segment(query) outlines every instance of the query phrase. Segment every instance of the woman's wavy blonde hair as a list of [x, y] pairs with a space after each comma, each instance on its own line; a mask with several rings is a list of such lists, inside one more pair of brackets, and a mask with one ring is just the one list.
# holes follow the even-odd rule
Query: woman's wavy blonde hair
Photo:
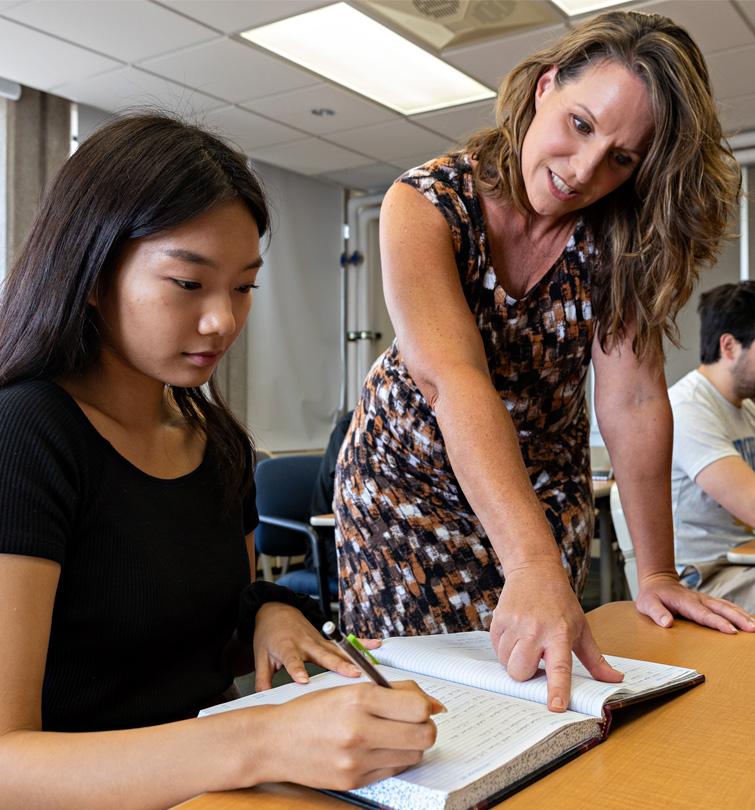
[[735, 214], [741, 185], [740, 169], [729, 148], [722, 141], [722, 133], [711, 91], [709, 75], [701, 53], [688, 33], [665, 16], [632, 12], [607, 12], [585, 22], [556, 43], [537, 52], [516, 66], [501, 84], [496, 111], [497, 128], [480, 131], [471, 137], [463, 149], [476, 155], [475, 180], [480, 193], [508, 200], [525, 216], [532, 215], [521, 171], [522, 144], [535, 112], [534, 100], [537, 81], [545, 70], [557, 65], [557, 86], [576, 79], [586, 67], [608, 60], [625, 66], [644, 81], [651, 99], [655, 129], [647, 154], [631, 179], [584, 212], [594, 231], [601, 262], [593, 277], [593, 301], [598, 320], [598, 338], [604, 350], [625, 335], [628, 325], [636, 326], [633, 349], [639, 360], [662, 357], [662, 336], [679, 346], [676, 316], [693, 291], [701, 265], [712, 265]]

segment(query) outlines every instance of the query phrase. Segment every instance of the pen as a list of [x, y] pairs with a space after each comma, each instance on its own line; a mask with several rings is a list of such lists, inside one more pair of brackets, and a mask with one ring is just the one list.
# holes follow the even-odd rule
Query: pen
[[386, 680], [370, 662], [367, 658], [355, 645], [351, 640], [344, 637], [333, 622], [329, 621], [323, 625], [322, 630], [323, 634], [339, 646], [365, 675], [378, 685], [387, 688], [392, 688], [390, 683]]

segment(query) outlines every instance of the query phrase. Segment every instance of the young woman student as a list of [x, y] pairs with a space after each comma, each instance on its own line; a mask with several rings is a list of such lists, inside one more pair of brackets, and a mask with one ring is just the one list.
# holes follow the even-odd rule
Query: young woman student
[[620, 680], [598, 651], [578, 601], [586, 578], [594, 517], [589, 458], [589, 427], [584, 384], [590, 360], [594, 365], [596, 414], [612, 460], [636, 551], [640, 580], [637, 608], [665, 627], [679, 614], [724, 632], [755, 631], [755, 622], [735, 605], [686, 590], [674, 570], [670, 488], [671, 415], [664, 377], [662, 339], [675, 337], [674, 318], [691, 294], [701, 265], [712, 263], [736, 206], [740, 171], [724, 144], [703, 56], [687, 32], [662, 15], [618, 11], [595, 16], [513, 68], [498, 93], [497, 127], [477, 133], [462, 149], [407, 172], [388, 190], [381, 214], [381, 254], [387, 303], [398, 338], [370, 371], [339, 461], [336, 488], [342, 622], [361, 636], [436, 633], [489, 628], [498, 657], [515, 678], [529, 678], [545, 659], [551, 709], [563, 710], [568, 702], [573, 650], [598, 679]]
[[356, 676], [296, 607], [307, 607], [289, 591], [262, 583], [249, 587], [251, 535], [256, 523], [251, 441], [218, 396], [211, 375], [245, 323], [260, 266], [260, 238], [268, 229], [268, 211], [261, 188], [242, 156], [205, 131], [158, 115], [127, 116], [103, 127], [68, 160], [48, 192], [27, 241], [8, 278], [0, 307], [0, 803], [3, 807], [138, 808], [169, 806], [198, 793], [282, 779], [331, 789], [365, 784], [416, 763], [435, 738], [430, 714], [440, 707], [410, 683], [392, 691], [365, 683], [313, 694], [290, 703], [196, 719], [196, 710], [219, 700], [232, 683], [230, 656], [253, 646], [259, 686], [268, 686], [272, 667], [282, 665], [298, 680], [306, 680], [303, 659]]

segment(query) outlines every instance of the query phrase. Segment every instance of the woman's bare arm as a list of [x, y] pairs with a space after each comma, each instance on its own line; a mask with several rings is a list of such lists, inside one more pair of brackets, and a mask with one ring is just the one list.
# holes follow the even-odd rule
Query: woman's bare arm
[[673, 435], [673, 419], [661, 361], [639, 363], [631, 348], [632, 331], [606, 354], [595, 339], [592, 354], [595, 372], [595, 407], [599, 426], [607, 446], [636, 554], [640, 589], [637, 600], [638, 609], [663, 626], [672, 625], [674, 612], [724, 632], [735, 632], [735, 628], [755, 631], [755, 625], [744, 611], [730, 603], [688, 590], [679, 584], [674, 561], [671, 503], [671, 459]]
[[548, 523], [533, 490], [523, 462], [512, 420], [491, 380], [480, 334], [464, 296], [455, 263], [450, 231], [440, 212], [414, 189], [404, 184], [395, 184], [386, 195], [380, 218], [381, 257], [387, 306], [403, 356], [412, 377], [436, 415], [454, 472], [500, 559], [505, 571], [537, 561], [552, 562], [561, 568], [560, 557]]

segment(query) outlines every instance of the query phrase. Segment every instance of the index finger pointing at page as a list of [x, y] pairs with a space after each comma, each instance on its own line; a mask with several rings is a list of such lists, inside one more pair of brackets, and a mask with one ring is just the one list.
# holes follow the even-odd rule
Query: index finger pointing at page
[[565, 711], [569, 703], [571, 687], [572, 658], [570, 645], [562, 639], [551, 644], [545, 651], [543, 655], [547, 679], [548, 693], [547, 704], [550, 711]]

